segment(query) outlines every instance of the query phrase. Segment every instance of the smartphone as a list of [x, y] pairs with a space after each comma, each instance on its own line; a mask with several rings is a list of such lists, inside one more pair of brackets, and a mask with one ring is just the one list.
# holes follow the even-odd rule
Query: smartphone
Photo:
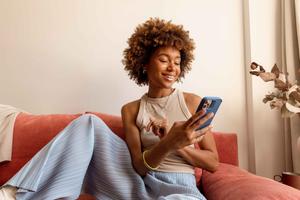
[[220, 105], [222, 101], [223, 100], [219, 97], [211, 96], [207, 96], [203, 98], [202, 99], [198, 107], [196, 112], [200, 111], [202, 109], [206, 109], [206, 113], [205, 115], [200, 118], [202, 118], [208, 113], [212, 112], [213, 114], [214, 112], [214, 116], [208, 120], [198, 128], [195, 130], [198, 130], [206, 127], [210, 125]]

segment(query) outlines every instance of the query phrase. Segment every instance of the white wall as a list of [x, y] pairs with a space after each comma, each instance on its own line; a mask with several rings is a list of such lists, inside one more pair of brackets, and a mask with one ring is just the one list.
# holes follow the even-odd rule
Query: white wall
[[[248, 100], [252, 104], [249, 113], [248, 121], [251, 125], [248, 137], [252, 139], [251, 143], [249, 140], [250, 148], [254, 149], [248, 153], [251, 161], [250, 171], [257, 173], [256, 174], [265, 176], [271, 178], [276, 174], [281, 174], [284, 168], [283, 123], [278, 110], [271, 110], [269, 104], [265, 104], [261, 101], [267, 93], [274, 90], [274, 86], [273, 82], [266, 83], [258, 77], [249, 77], [249, 83], [253, 87], [247, 92], [251, 93]], [[280, 21], [280, 0], [250, 0], [245, 1], [246, 6], [249, 10], [249, 23], [250, 37], [248, 53], [249, 61], [254, 61], [264, 66], [266, 71], [270, 71], [276, 62], [280, 67], [281, 63], [281, 58]]]
[[103, 1], [93, 0], [88, 1], [80, 0], [23, 1], [11, 0], [1, 0], [0, 8], [0, 103], [12, 105], [36, 114], [55, 113], [75, 113], [90, 110], [120, 115], [120, 106], [127, 102], [140, 97], [147, 89], [136, 86], [127, 76], [121, 63], [123, 50], [126, 46], [126, 42], [136, 26], [150, 17], [160, 17], [184, 25], [196, 42], [195, 60], [192, 71], [186, 77], [183, 84], [177, 85], [184, 90], [196, 93], [202, 96], [209, 95], [217, 95], [222, 97], [224, 102], [214, 122], [215, 130], [238, 133], [239, 154], [240, 166], [248, 169], [248, 149], [246, 125], [245, 77], [243, 35], [243, 25], [242, 0], [223, 1], [215, 0], [191, 0], [187, 1], [179, 0], [126, 1], [122, 0]]

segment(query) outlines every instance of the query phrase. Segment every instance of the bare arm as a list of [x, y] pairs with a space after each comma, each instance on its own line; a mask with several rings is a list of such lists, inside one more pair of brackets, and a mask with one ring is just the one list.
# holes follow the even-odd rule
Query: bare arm
[[[150, 170], [145, 167], [142, 156], [142, 149], [140, 137], [140, 131], [136, 124], [136, 118], [138, 113], [139, 105], [139, 101], [135, 101], [125, 105], [122, 108], [122, 119], [125, 132], [125, 138], [129, 149], [131, 154], [133, 165], [136, 171], [142, 176], [143, 176]], [[161, 141], [146, 154], [145, 158], [150, 166], [154, 167], [158, 166], [161, 161], [167, 156], [171, 149], [166, 148], [165, 142]]]
[[[204, 134], [204, 135], [202, 139], [198, 144], [201, 149], [196, 149], [188, 146], [180, 149], [177, 151], [179, 155], [183, 157], [187, 162], [196, 167], [199, 167], [207, 170], [212, 172], [216, 171], [217, 167], [219, 163], [218, 155], [215, 142], [212, 134], [210, 131], [210, 127], [202, 131], [207, 133]], [[185, 94], [185, 99], [188, 107], [191, 113], [195, 113], [196, 110], [201, 98], [195, 95], [191, 94]]]
[[218, 155], [217, 151], [215, 147], [215, 142], [213, 136], [211, 132], [208, 132], [199, 143], [199, 145], [201, 149], [197, 149], [190, 147], [185, 147], [177, 151], [187, 162], [196, 167], [201, 167], [199, 168], [205, 169], [212, 172], [216, 171], [219, 163], [218, 159]]

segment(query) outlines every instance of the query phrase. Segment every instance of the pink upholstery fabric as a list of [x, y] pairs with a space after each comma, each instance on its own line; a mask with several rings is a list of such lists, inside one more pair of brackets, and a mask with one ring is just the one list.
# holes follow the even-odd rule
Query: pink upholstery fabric
[[0, 163], [0, 185], [4, 184], [7, 180], [11, 177], [31, 158], [44, 146], [59, 132], [69, 123], [74, 119], [81, 115], [80, 114], [68, 115], [63, 114], [41, 115], [35, 115], [20, 113], [17, 117], [15, 122], [13, 140], [13, 146], [12, 161], [8, 162], [4, 162]]
[[270, 179], [254, 175], [235, 166], [228, 164], [221, 163], [218, 170], [214, 173], [210, 173], [206, 171], [203, 171], [202, 180], [202, 187], [204, 194], [208, 199], [217, 200], [235, 200], [239, 199], [244, 200], [263, 200], [267, 199], [278, 200], [300, 200], [300, 191], [298, 190]]
[[216, 144], [219, 156], [219, 161], [223, 163], [226, 163], [238, 166], [238, 152], [237, 139], [237, 135], [234, 133], [214, 132], [214, 137]]

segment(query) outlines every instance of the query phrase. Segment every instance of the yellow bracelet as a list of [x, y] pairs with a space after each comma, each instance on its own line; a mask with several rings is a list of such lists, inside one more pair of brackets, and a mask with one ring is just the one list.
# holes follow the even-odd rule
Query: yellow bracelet
[[155, 167], [152, 167], [146, 162], [145, 157], [145, 153], [150, 150], [145, 150], [142, 155], [144, 164], [146, 168], [150, 169], [148, 170], [153, 170], [154, 171], [159, 168], [158, 166], [154, 168]]

